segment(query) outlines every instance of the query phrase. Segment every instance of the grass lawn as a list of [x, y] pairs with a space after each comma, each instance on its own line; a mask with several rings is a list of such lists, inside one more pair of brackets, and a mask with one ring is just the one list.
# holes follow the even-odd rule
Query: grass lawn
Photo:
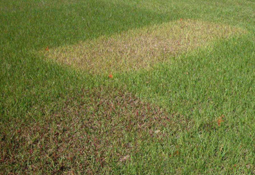
[[150, 0], [145, 1], [135, 0], [26, 0], [0, 0], [0, 174], [182, 174], [255, 174], [255, 19], [255, 0]]

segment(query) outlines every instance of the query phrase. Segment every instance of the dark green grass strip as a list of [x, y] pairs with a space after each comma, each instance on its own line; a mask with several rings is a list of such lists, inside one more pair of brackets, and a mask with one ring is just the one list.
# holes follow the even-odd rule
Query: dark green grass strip
[[[94, 1], [90, 0], [89, 1], [79, 2], [55, 6], [47, 6], [44, 8], [31, 8], [24, 10], [16, 10], [13, 12], [0, 13], [1, 27], [1, 38], [3, 44], [11, 43], [14, 48], [19, 49], [23, 48], [30, 49], [41, 49], [48, 46], [53, 47], [64, 45], [73, 44], [79, 41], [83, 41], [88, 39], [95, 38], [102, 35], [108, 35], [134, 28], [137, 28], [148, 25], [176, 19], [177, 15], [170, 16], [154, 12], [144, 10], [123, 4], [106, 2], [98, 0]], [[30, 3], [33, 4], [32, 0]]]

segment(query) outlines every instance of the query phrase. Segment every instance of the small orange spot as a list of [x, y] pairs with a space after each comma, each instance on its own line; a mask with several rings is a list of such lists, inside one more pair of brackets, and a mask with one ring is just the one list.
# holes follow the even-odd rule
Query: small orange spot
[[48, 46], [44, 49], [47, 51], [49, 51], [49, 47]]
[[180, 18], [180, 22], [181, 21], [184, 19]]
[[110, 73], [109, 78], [113, 78], [113, 75], [111, 74]]
[[223, 117], [225, 116], [223, 115], [220, 117], [219, 117], [217, 121], [218, 125], [219, 127], [223, 121], [224, 123]]

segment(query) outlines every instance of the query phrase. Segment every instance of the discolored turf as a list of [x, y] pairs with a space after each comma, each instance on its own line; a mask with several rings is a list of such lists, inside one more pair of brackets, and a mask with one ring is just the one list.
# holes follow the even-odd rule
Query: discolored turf
[[60, 63], [69, 65], [96, 74], [119, 72], [141, 69], [148, 69], [157, 63], [160, 62], [168, 61], [170, 57], [193, 49], [200, 46], [207, 46], [211, 41], [219, 39], [225, 39], [231, 36], [240, 34], [245, 32], [244, 30], [226, 25], [194, 20], [180, 20], [180, 21], [170, 22], [142, 28], [143, 29], [135, 29], [108, 37], [100, 37], [96, 39], [72, 45], [55, 48], [47, 48], [46, 51], [42, 51], [46, 58], [55, 60]]
[[[179, 130], [183, 128], [188, 129], [191, 122], [186, 121], [183, 117], [177, 114], [170, 114], [159, 107], [142, 101], [129, 93], [124, 92], [119, 90], [100, 87], [92, 90], [83, 90], [79, 97], [74, 96], [57, 105], [59, 109], [52, 114], [45, 114], [45, 118], [34, 122], [30, 121], [32, 117], [28, 117], [30, 122], [20, 119], [10, 118], [8, 124], [1, 123], [0, 127], [1, 131], [0, 145], [2, 149], [0, 153], [2, 158], [1, 163], [6, 173], [11, 173], [17, 166], [21, 172], [45, 173], [50, 171], [54, 173], [79, 173], [93, 174], [110, 173], [112, 170], [122, 166], [127, 162], [131, 160], [132, 155], [140, 152], [149, 145], [155, 143], [159, 144], [165, 140], [167, 135], [171, 134], [177, 136]], [[178, 120], [174, 121], [175, 116]]]

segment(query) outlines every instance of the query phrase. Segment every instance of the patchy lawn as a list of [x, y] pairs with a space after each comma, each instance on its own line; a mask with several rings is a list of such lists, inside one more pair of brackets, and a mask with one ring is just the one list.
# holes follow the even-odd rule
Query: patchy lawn
[[180, 21], [170, 22], [147, 27], [140, 29], [135, 29], [108, 37], [101, 37], [97, 39], [79, 43], [74, 45], [65, 46], [56, 48], [46, 48], [43, 52], [48, 59], [52, 59], [58, 62], [73, 66], [96, 74], [128, 71], [140, 69], [148, 69], [159, 62], [169, 61], [170, 57], [180, 53], [186, 52], [197, 47], [208, 45], [209, 42], [214, 40], [227, 38], [231, 36], [240, 34], [246, 31], [226, 25], [194, 20], [186, 20], [180, 19]]
[[[127, 92], [123, 92], [119, 90], [100, 87], [92, 90], [84, 90], [80, 97], [71, 97], [62, 104], [59, 104], [60, 110], [54, 114], [46, 116], [43, 121], [26, 122], [26, 119], [20, 119], [10, 118], [7, 124], [1, 123], [0, 127], [2, 132], [0, 140], [2, 168], [9, 173], [19, 170], [20, 173], [28, 172], [39, 173], [45, 173], [50, 172], [54, 173], [67, 172], [72, 173], [72, 171], [90, 174], [109, 172], [114, 168], [120, 167], [132, 159], [132, 155], [142, 151], [143, 148], [153, 143], [159, 143], [165, 140], [167, 134], [171, 134], [178, 135], [178, 130], [182, 128], [188, 129], [192, 124], [177, 114], [169, 114], [164, 110], [154, 105], [144, 102]], [[178, 123], [174, 123], [173, 117], [178, 117]], [[45, 109], [41, 109], [43, 113]]]

